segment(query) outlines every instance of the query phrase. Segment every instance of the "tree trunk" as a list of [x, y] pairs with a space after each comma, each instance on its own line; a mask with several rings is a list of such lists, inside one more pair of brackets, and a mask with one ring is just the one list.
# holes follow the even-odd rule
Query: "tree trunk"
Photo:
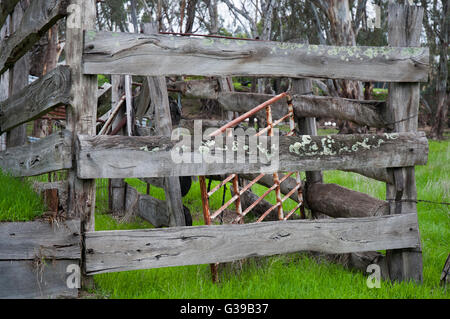
[[445, 128], [448, 126], [448, 120], [447, 116], [448, 112], [447, 91], [448, 65], [449, 25], [449, 9], [448, 1], [443, 0], [443, 4], [441, 22], [440, 24], [441, 30], [439, 37], [440, 41], [439, 52], [440, 57], [439, 62], [438, 74], [436, 88], [437, 104], [437, 108], [432, 129], [432, 138], [442, 139]]

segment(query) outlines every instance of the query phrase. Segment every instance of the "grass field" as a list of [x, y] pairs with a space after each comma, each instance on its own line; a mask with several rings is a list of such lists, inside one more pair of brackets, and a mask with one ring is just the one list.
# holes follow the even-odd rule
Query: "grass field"
[[[315, 259], [304, 254], [293, 254], [248, 260], [240, 267], [230, 267], [220, 272], [220, 284], [212, 284], [208, 265], [189, 266], [124, 272], [96, 275], [95, 279], [96, 289], [89, 292], [100, 298], [240, 298], [244, 299], [257, 298], [450, 298], [450, 292], [439, 286], [439, 278], [446, 258], [450, 251], [450, 206], [420, 202], [417, 207], [423, 252], [424, 276], [424, 283], [420, 285], [409, 283], [393, 283], [382, 281], [380, 289], [369, 289], [366, 285], [366, 274], [349, 271], [338, 265]], [[416, 180], [419, 199], [440, 202], [450, 202], [450, 140], [440, 142], [430, 141], [430, 149], [428, 165], [416, 167]], [[44, 207], [43, 203], [32, 191], [28, 184], [24, 185], [18, 181], [0, 174], [0, 220], [20, 221], [31, 219], [42, 214]], [[325, 182], [334, 183], [384, 199], [385, 195], [385, 183], [377, 182], [356, 174], [328, 170], [324, 175]], [[120, 223], [105, 213], [105, 191], [99, 187], [96, 220], [96, 230], [148, 228], [152, 226], [138, 218], [130, 223]], [[191, 209], [195, 225], [202, 224], [201, 204], [199, 185], [195, 183], [183, 203]], [[161, 189], [152, 186], [151, 195], [163, 199], [165, 195]], [[218, 192], [217, 197], [212, 199], [211, 204], [213, 209], [220, 206], [222, 193]], [[137, 180], [127, 180], [141, 191], [145, 192], [145, 185]], [[266, 189], [258, 185], [252, 189], [257, 193], [261, 193]]]

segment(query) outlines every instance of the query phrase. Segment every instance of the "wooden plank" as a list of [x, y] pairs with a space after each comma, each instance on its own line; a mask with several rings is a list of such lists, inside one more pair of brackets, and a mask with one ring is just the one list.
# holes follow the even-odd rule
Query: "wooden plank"
[[85, 74], [125, 74], [155, 76], [191, 75], [210, 76], [311, 77], [338, 79], [342, 78], [365, 81], [386, 81], [390, 82], [427, 81], [429, 65], [429, 48], [348, 47], [339, 47], [259, 41], [252, 41], [206, 38], [193, 38], [154, 34], [150, 35], [108, 32], [87, 31], [85, 37], [84, 65], [83, 70]]
[[[399, 132], [417, 132], [420, 94], [420, 83], [391, 83], [389, 87], [388, 110], [392, 120], [396, 122], [394, 131]], [[389, 45], [402, 47], [411, 46], [420, 46], [420, 37], [424, 12], [422, 7], [389, 3], [388, 30]], [[392, 172], [394, 176], [394, 184], [386, 184], [386, 197], [390, 202], [391, 214], [401, 214], [407, 212], [417, 212], [416, 202], [417, 196], [414, 167], [409, 167]], [[421, 247], [414, 249], [386, 251], [387, 262], [390, 280], [412, 280], [418, 282], [423, 282], [423, 264]]]
[[[14, 66], [9, 71], [9, 84], [8, 97], [12, 96], [28, 85], [28, 76], [30, 69], [30, 60], [29, 55], [25, 55], [18, 60]], [[24, 17], [25, 10], [29, 7], [29, 2], [23, 1], [18, 5], [17, 5], [9, 20], [9, 33], [8, 37], [11, 37], [18, 29]], [[6, 137], [6, 147], [9, 148], [25, 144], [27, 140], [26, 125], [22, 125], [11, 130]], [[1, 43], [4, 43], [3, 38]]]
[[70, 1], [68, 0], [33, 0], [30, 4], [26, 10], [25, 10], [23, 18], [19, 26], [12, 35], [1, 43], [0, 60], [0, 74], [4, 73], [9, 68], [27, 52], [57, 21], [66, 15], [66, 9]]
[[79, 259], [81, 256], [81, 238], [80, 233], [79, 220], [69, 220], [64, 222], [59, 222], [52, 224], [46, 221], [16, 222], [0, 223], [0, 260], [19, 260], [40, 258], [53, 259]]
[[49, 299], [66, 297], [69, 298], [74, 298], [78, 297], [78, 289], [74, 288], [71, 289], [67, 287], [67, 279], [70, 274], [67, 270], [69, 265], [79, 265], [79, 260], [48, 260], [42, 261], [34, 260], [16, 260], [12, 261], [0, 261], [0, 299], [19, 299], [26, 298]]
[[21, 90], [5, 101], [0, 102], [0, 134], [26, 122], [39, 118], [53, 109], [58, 106], [65, 105], [71, 102], [70, 87], [71, 89], [70, 74], [70, 69], [66, 66], [60, 66], [53, 70], [46, 75]]
[[0, 153], [0, 166], [3, 170], [8, 172], [15, 176], [33, 176], [51, 172], [63, 169], [67, 169], [72, 167], [72, 137], [69, 131], [64, 130], [53, 134], [34, 143], [26, 145], [11, 148]]
[[10, 15], [12, 13], [16, 5], [19, 1], [20, 0], [0, 0], [0, 27], [4, 25], [9, 14]]
[[[305, 95], [293, 95], [293, 106], [296, 117], [321, 117], [352, 121], [356, 124], [379, 128], [388, 127], [388, 121], [383, 118], [382, 113], [385, 107], [385, 102], [375, 101], [361, 101], [336, 97]], [[218, 101], [224, 109], [235, 112], [244, 113], [250, 110], [260, 104], [274, 97], [273, 95], [256, 93], [244, 93], [235, 92], [231, 93], [219, 93]], [[287, 105], [286, 100], [280, 100], [272, 105], [273, 119], [280, 118], [287, 113]]]
[[[147, 79], [149, 87], [149, 91], [151, 99], [151, 103], [155, 111], [156, 131], [161, 135], [169, 137], [172, 133], [172, 123], [166, 81], [165, 77], [148, 77]], [[181, 189], [179, 178], [172, 176], [164, 177], [164, 187], [166, 202], [169, 213], [169, 226], [182, 226], [186, 225], [183, 206], [182, 202]]]
[[419, 243], [417, 233], [417, 222], [413, 213], [396, 216], [384, 216], [368, 218], [354, 218], [319, 220], [311, 221], [305, 220], [283, 221], [232, 225], [179, 227], [164, 229], [156, 229], [90, 232], [86, 234], [86, 269], [89, 274], [93, 274], [141, 269], [234, 261], [245, 258], [289, 253], [307, 250], [329, 253], [345, 253], [405, 247], [417, 247]]
[[[295, 137], [283, 136], [279, 137], [279, 146], [270, 154], [278, 155], [278, 160], [268, 161], [265, 153], [246, 151], [240, 164], [236, 160], [226, 163], [226, 152], [220, 152], [216, 146], [208, 147], [209, 151], [205, 151], [204, 146], [191, 141], [191, 146], [187, 146], [185, 153], [192, 163], [186, 163], [172, 159], [172, 149], [175, 155], [178, 146], [176, 142], [167, 137], [157, 136], [141, 137], [105, 136], [94, 136], [78, 135], [77, 171], [79, 178], [116, 178], [213, 175], [229, 173], [272, 173], [276, 171], [311, 171], [337, 169], [346, 169], [366, 167], [394, 167], [425, 164], [427, 160], [428, 144], [424, 132], [413, 133], [374, 135], [357, 135], [303, 136]], [[258, 141], [264, 145], [274, 145], [269, 137], [260, 137]], [[250, 162], [252, 154], [255, 160]], [[247, 140], [244, 144], [249, 145]]]

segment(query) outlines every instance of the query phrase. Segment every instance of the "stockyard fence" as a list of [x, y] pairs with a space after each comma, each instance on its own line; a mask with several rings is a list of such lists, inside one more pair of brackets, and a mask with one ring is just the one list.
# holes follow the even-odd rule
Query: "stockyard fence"
[[[0, 102], [0, 131], [11, 135], [22, 124], [39, 118], [61, 106], [65, 106], [65, 128], [49, 136], [28, 144], [7, 147], [0, 155], [0, 165], [3, 170], [19, 177], [39, 176], [62, 170], [67, 177], [52, 188], [64, 194], [64, 214], [48, 220], [0, 223], [0, 298], [77, 296], [79, 287], [95, 274], [162, 267], [229, 262], [255, 256], [266, 256], [307, 250], [326, 253], [347, 254], [387, 250], [386, 256], [379, 257], [389, 279], [422, 281], [422, 258], [417, 217], [414, 166], [427, 164], [428, 143], [425, 135], [416, 131], [419, 100], [419, 83], [427, 81], [429, 66], [429, 50], [418, 46], [423, 12], [419, 7], [391, 4], [389, 8], [389, 47], [342, 47], [190, 36], [186, 37], [148, 32], [143, 34], [95, 31], [95, 0], [34, 0], [24, 12], [17, 31], [2, 39], [0, 55], [0, 73], [21, 72], [15, 65], [49, 28], [61, 19], [66, 18], [65, 63]], [[209, 138], [183, 147], [172, 139], [165, 76], [192, 75], [218, 78], [220, 82], [231, 76], [278, 77], [292, 78], [292, 103], [299, 136], [259, 136], [267, 147], [275, 146], [277, 157], [276, 165], [267, 162], [265, 152], [256, 152], [256, 160], [250, 161], [251, 154], [242, 151], [244, 162], [239, 164], [225, 159], [227, 152], [218, 152]], [[302, 192], [305, 205], [318, 215], [324, 214], [337, 218], [284, 220], [243, 224], [188, 226], [180, 208], [178, 177], [241, 174], [270, 174], [306, 171]], [[111, 121], [107, 118], [100, 135], [96, 132], [98, 83], [96, 74], [125, 75], [125, 91], [129, 90], [131, 75], [145, 76], [155, 105], [158, 136], [105, 135]], [[94, 231], [96, 179], [119, 181], [126, 178], [163, 178], [167, 201], [160, 201], [136, 192], [124, 201], [142, 215], [146, 215], [145, 207], [151, 208], [148, 218], [156, 224], [166, 218], [169, 228], [114, 231]], [[309, 78], [321, 78], [389, 82], [389, 99], [382, 104], [308, 95], [311, 90]], [[321, 170], [340, 170], [353, 171], [386, 182], [386, 201], [373, 199], [364, 194], [322, 183]], [[328, 116], [388, 130], [385, 134], [316, 136], [315, 116]], [[271, 98], [257, 94], [241, 96], [224, 85], [218, 98], [227, 110], [242, 113]], [[1, 0], [0, 24], [4, 25], [17, 6], [18, 0]], [[131, 127], [129, 93], [119, 98], [109, 114], [111, 119], [123, 103], [128, 115], [121, 121]], [[174, 154], [193, 161], [174, 161]], [[72, 280], [77, 273], [77, 265], [83, 280]], [[275, 120], [277, 105], [278, 101], [271, 104]], [[42, 182], [41, 189], [49, 189], [48, 183]], [[347, 200], [343, 210], [341, 198]]]

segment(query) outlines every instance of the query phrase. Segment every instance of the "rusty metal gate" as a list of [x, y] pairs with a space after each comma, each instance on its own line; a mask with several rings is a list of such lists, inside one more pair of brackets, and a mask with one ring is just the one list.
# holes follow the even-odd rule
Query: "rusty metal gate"
[[[200, 176], [199, 179], [201, 192], [204, 221], [206, 225], [210, 225], [215, 220], [230, 206], [234, 203], [236, 216], [231, 223], [244, 223], [244, 217], [250, 212], [265, 198], [274, 190], [277, 201], [259, 217], [256, 222], [262, 222], [273, 210], [277, 209], [278, 217], [279, 220], [287, 220], [298, 210], [302, 219], [304, 216], [304, 209], [301, 185], [300, 172], [288, 172], [280, 179], [278, 171], [273, 174], [273, 185], [268, 189], [243, 211], [241, 204], [241, 196], [266, 175], [263, 173], [260, 174], [241, 188], [239, 184], [239, 178], [238, 174], [231, 174], [225, 178], [211, 190], [207, 189], [205, 176]], [[286, 120], [289, 120], [289, 130], [286, 135], [291, 136], [295, 134], [295, 124], [292, 97], [287, 93], [281, 93], [226, 124], [209, 135], [209, 137], [214, 137], [224, 133], [231, 134], [230, 129], [243, 122], [253, 116], [258, 112], [265, 109], [267, 125], [258, 131], [255, 136], [260, 136], [266, 133], [269, 136], [274, 136], [274, 127]], [[216, 211], [211, 212], [209, 200], [212, 195], [230, 182], [233, 190], [233, 196]], [[277, 120], [273, 121], [271, 105], [284, 98], [286, 98], [287, 113], [282, 116]], [[281, 195], [281, 183], [295, 174], [296, 178], [296, 186], [289, 191], [283, 198]], [[298, 199], [298, 204], [285, 215], [283, 207], [283, 203], [295, 193], [297, 193]], [[212, 279], [215, 283], [218, 279], [217, 268], [218, 264], [211, 264]]]

